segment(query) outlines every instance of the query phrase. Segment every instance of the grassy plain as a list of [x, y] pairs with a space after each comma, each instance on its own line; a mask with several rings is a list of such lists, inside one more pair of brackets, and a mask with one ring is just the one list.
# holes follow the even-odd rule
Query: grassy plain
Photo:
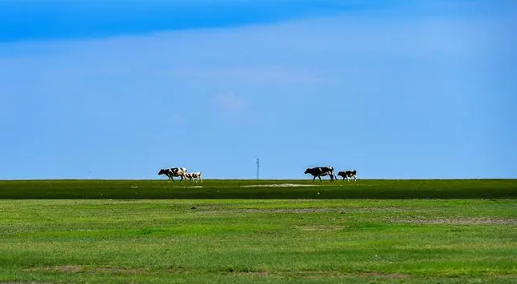
[[[162, 181], [0, 181], [0, 193], [5, 199], [0, 200], [0, 283], [312, 283], [517, 283], [517, 207], [515, 181], [505, 181], [420, 181], [361, 181], [357, 183], [322, 183], [315, 187], [240, 187], [257, 185], [257, 181], [205, 181], [202, 188]], [[430, 196], [448, 190], [457, 198], [441, 199], [408, 198], [408, 196]], [[488, 199], [471, 199], [472, 192], [482, 193], [483, 189], [492, 193]], [[302, 181], [259, 181], [264, 184], [309, 183]], [[215, 194], [221, 192], [227, 196], [240, 196], [242, 199], [223, 199]], [[188, 199], [189, 190], [195, 190], [191, 195], [206, 196], [202, 199]], [[259, 195], [271, 198], [280, 195], [288, 196], [283, 199], [259, 199]], [[387, 199], [382, 196], [397, 195], [397, 199]], [[328, 196], [341, 196], [331, 200]], [[382, 184], [387, 185], [383, 194]]]
[[[30, 180], [0, 181], [0, 199], [104, 199], [108, 198], [119, 199], [358, 199], [437, 198], [441, 199], [472, 198], [517, 198], [517, 180], [507, 179], [488, 179], [484, 180], [361, 180], [357, 182], [336, 181], [332, 183], [327, 180], [322, 182], [306, 180], [207, 180], [202, 183], [182, 182], [169, 182], [165, 180]], [[295, 184], [299, 187], [279, 187], [287, 184]]]

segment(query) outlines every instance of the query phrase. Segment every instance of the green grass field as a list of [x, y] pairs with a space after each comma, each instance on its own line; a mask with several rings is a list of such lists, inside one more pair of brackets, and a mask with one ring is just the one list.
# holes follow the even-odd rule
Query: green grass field
[[[206, 181], [201, 185], [162, 181], [0, 181], [0, 283], [292, 283], [517, 283], [517, 180], [371, 181], [313, 183], [318, 186], [278, 187], [278, 184], [313, 184], [309, 181]], [[266, 185], [277, 184], [277, 187], [255, 187], [259, 184]]]
[[[40, 180], [18, 181], [0, 181], [0, 199], [104, 199], [108, 198], [117, 199], [358, 199], [437, 198], [441, 199], [472, 198], [517, 198], [517, 180], [505, 180], [361, 180], [357, 182], [336, 181], [332, 183], [327, 180], [322, 182], [305, 180], [207, 180], [202, 183], [182, 182], [169, 182], [165, 180]], [[268, 187], [267, 185], [277, 185], [294, 184], [299, 187]]]

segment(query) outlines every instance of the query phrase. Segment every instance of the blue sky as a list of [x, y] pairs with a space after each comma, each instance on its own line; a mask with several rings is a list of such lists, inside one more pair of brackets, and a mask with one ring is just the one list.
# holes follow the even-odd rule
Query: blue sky
[[222, 0], [162, 1], [0, 0], [0, 179], [81, 178], [108, 178], [153, 179], [161, 167], [185, 166], [191, 171], [202, 171], [206, 178], [255, 178], [255, 158], [261, 158], [261, 178], [310, 178], [302, 173], [307, 166], [333, 165], [337, 170], [356, 169], [361, 178], [517, 178], [517, 39], [515, 35], [517, 2], [480, 0], [341, 1], [321, 0]]

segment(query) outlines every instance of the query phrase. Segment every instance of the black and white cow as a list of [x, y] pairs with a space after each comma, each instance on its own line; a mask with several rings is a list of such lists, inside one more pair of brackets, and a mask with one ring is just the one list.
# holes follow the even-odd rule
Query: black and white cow
[[174, 181], [173, 177], [181, 177], [180, 182], [184, 180], [187, 173], [187, 169], [183, 167], [179, 167], [181, 168], [172, 168], [170, 169], [171, 175], [171, 179]]
[[343, 180], [346, 178], [348, 182], [350, 178], [353, 178], [355, 182], [356, 180], [357, 182], [357, 171], [355, 170], [349, 170], [345, 171], [342, 171], [338, 172], [338, 176], [340, 176], [344, 179]]
[[170, 180], [172, 176], [170, 170], [171, 169], [160, 169], [160, 172], [159, 170], [158, 175], [163, 175], [167, 176], [169, 180]]
[[321, 176], [324, 176], [329, 175], [331, 181], [334, 181], [335, 177], [335, 176], [333, 173], [334, 170], [333, 167], [328, 166], [330, 167], [323, 167], [307, 168], [304, 173], [305, 174], [309, 174], [313, 175], [313, 182], [314, 182], [316, 177], [318, 177], [321, 182]]
[[166, 175], [168, 178], [168, 180], [172, 180], [174, 183], [174, 177], [179, 177], [181, 178], [180, 182], [184, 179], [187, 172], [187, 169], [185, 168], [171, 168], [169, 169], [161, 169], [158, 174], [159, 175]]
[[197, 181], [202, 181], [202, 173], [200, 172], [193, 172], [191, 173], [187, 173], [186, 172], [185, 177], [191, 181], [194, 180], [197, 184]]

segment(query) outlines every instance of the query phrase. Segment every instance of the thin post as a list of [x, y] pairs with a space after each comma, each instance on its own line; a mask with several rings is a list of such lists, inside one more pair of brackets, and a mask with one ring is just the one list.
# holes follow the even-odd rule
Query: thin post
[[257, 158], [256, 161], [256, 172], [257, 180], [259, 179], [260, 175], [259, 176], [260, 165], [259, 158]]

